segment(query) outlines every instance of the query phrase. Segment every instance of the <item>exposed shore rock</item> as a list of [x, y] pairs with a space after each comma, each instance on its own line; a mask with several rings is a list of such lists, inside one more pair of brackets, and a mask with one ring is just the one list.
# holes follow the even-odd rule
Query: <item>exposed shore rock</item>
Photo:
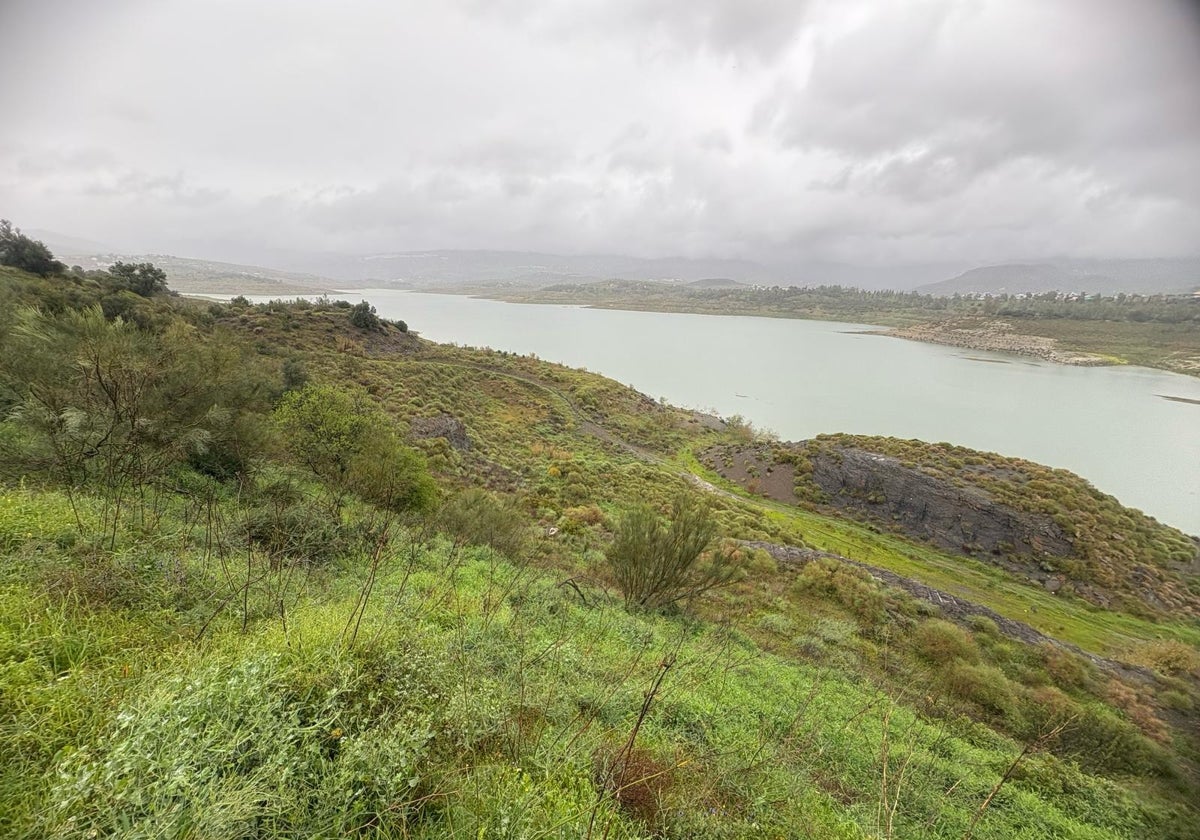
[[883, 335], [976, 350], [1010, 353], [1032, 357], [1059, 364], [1079, 366], [1098, 366], [1114, 364], [1113, 360], [1095, 355], [1065, 351], [1058, 347], [1058, 342], [1052, 338], [1025, 335], [1014, 332], [1010, 323], [996, 320], [972, 320], [968, 321], [942, 321], [880, 331]]
[[993, 565], [1056, 594], [1073, 594], [1105, 609], [1124, 609], [1147, 615], [1200, 616], [1200, 592], [1196, 585], [1200, 563], [1200, 542], [1105, 497], [1077, 476], [1023, 461], [941, 444], [840, 436], [796, 443], [766, 442], [714, 446], [698, 455], [704, 465], [755, 494], [854, 518], [877, 530], [888, 531]]
[[890, 456], [857, 449], [838, 448], [820, 452], [812, 458], [811, 480], [825, 493], [831, 506], [861, 511], [876, 519], [898, 524], [908, 534], [954, 552], [1048, 556], [1066, 556], [1072, 554], [1072, 541], [1051, 518], [1018, 510], [994, 500], [985, 490], [970, 486], [960, 486], [911, 467]]

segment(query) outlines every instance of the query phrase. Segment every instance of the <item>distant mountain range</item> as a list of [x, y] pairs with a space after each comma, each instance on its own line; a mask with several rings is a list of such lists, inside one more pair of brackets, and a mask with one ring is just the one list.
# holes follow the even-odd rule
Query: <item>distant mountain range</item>
[[1066, 260], [1031, 264], [1005, 264], [975, 268], [943, 281], [917, 287], [916, 291], [937, 295], [997, 293], [1043, 293], [1048, 291], [1099, 293], [1110, 295], [1119, 293], [1156, 294], [1163, 293], [1176, 294], [1193, 292], [1200, 289], [1200, 258], [1174, 259]]
[[47, 231], [28, 231], [68, 263], [94, 267], [118, 259], [151, 259], [166, 268], [171, 286], [182, 291], [241, 291], [264, 294], [378, 286], [433, 289], [479, 284], [535, 289], [550, 285], [591, 283], [604, 280], [666, 281], [698, 288], [719, 288], [739, 285], [794, 286], [842, 285], [868, 289], [914, 290], [935, 295], [994, 293], [1040, 293], [1048, 291], [1100, 293], [1187, 293], [1200, 289], [1200, 257], [1168, 259], [1055, 259], [977, 267], [961, 261], [890, 266], [863, 266], [826, 262], [767, 264], [745, 259], [716, 259], [672, 257], [650, 259], [616, 255], [568, 255], [496, 250], [438, 250], [357, 255], [261, 249], [231, 251], [231, 262], [155, 255], [135, 258], [99, 243]]
[[181, 293], [288, 295], [303, 295], [318, 294], [333, 290], [338, 284], [328, 278], [260, 267], [154, 254], [131, 255], [109, 254], [65, 255], [60, 258], [69, 265], [78, 265], [86, 270], [106, 269], [119, 260], [130, 262], [152, 262], [166, 273], [169, 287], [173, 290]]

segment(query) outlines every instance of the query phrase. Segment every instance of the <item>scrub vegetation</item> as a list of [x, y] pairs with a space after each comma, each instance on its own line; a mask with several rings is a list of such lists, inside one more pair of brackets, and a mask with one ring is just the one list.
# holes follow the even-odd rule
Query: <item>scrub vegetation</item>
[[[762, 499], [701, 466], [694, 453], [753, 441], [753, 428], [671, 408], [597, 375], [511, 354], [433, 344], [369, 309], [326, 302], [191, 302], [104, 272], [31, 273], [0, 267], [0, 811], [0, 835], [19, 837], [673, 837], [1191, 838], [1196, 824], [1200, 627], [1189, 617], [1135, 615], [1048, 592], [1012, 574], [821, 507]], [[860, 560], [974, 601], [1045, 632], [1045, 642], [1023, 642], [992, 618], [958, 615], [872, 575]], [[1132, 546], [1157, 540], [1115, 503], [1095, 508]], [[893, 444], [939, 471], [971, 453]], [[806, 551], [799, 561], [777, 559], [764, 545]]]

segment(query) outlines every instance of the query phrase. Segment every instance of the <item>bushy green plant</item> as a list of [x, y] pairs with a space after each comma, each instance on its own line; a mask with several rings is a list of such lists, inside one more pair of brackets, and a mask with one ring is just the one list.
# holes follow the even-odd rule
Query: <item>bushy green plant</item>
[[44, 276], [60, 273], [65, 269], [64, 264], [54, 258], [50, 250], [41, 242], [25, 235], [9, 221], [0, 219], [0, 265], [9, 266], [32, 273]]
[[345, 525], [324, 506], [303, 502], [287, 504], [264, 504], [247, 511], [244, 522], [244, 531], [247, 539], [267, 554], [273, 564], [291, 560], [325, 566], [351, 551], [357, 542], [351, 529]]
[[868, 627], [881, 626], [887, 619], [887, 597], [882, 588], [866, 571], [831, 558], [820, 558], [806, 564], [801, 571], [795, 586], [802, 591], [821, 593], [832, 597], [852, 612], [861, 623]]
[[334, 509], [340, 508], [346, 494], [353, 493], [383, 508], [398, 512], [430, 509], [436, 500], [436, 487], [420, 455], [401, 443], [392, 425], [362, 397], [328, 385], [310, 383], [299, 389], [287, 392], [275, 411], [275, 420], [288, 452], [328, 488]]
[[368, 330], [376, 330], [380, 329], [381, 323], [376, 311], [375, 307], [365, 300], [350, 308], [349, 320], [352, 325], [358, 328]]
[[950, 691], [957, 697], [976, 704], [992, 714], [1003, 715], [1012, 709], [1016, 700], [1014, 692], [1014, 686], [1000, 670], [985, 664], [970, 664], [960, 661], [952, 665], [945, 673], [944, 680]]
[[943, 666], [959, 660], [971, 663], [979, 662], [979, 650], [975, 641], [968, 632], [954, 624], [940, 619], [929, 619], [918, 624], [911, 637], [914, 650], [922, 658], [935, 665]]
[[653, 509], [645, 505], [636, 507], [625, 513], [618, 523], [613, 542], [606, 555], [614, 577], [624, 596], [627, 605], [645, 609], [656, 609], [672, 605], [731, 582], [738, 571], [733, 552], [720, 549], [709, 552], [717, 527], [707, 506], [688, 493], [675, 498], [669, 522], [665, 524]]
[[440, 529], [461, 544], [488, 545], [513, 560], [520, 560], [530, 540], [530, 526], [526, 515], [511, 501], [479, 488], [472, 488], [455, 494], [439, 512], [437, 521]]

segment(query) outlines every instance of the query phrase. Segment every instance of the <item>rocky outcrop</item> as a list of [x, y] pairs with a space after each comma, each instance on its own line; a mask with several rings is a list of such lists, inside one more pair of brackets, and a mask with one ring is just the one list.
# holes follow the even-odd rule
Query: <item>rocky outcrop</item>
[[462, 421], [451, 415], [443, 413], [430, 417], [424, 417], [414, 418], [410, 424], [410, 437], [415, 440], [419, 440], [435, 438], [445, 438], [451, 447], [459, 451], [466, 451], [471, 449], [471, 443], [467, 433], [466, 428]]
[[1038, 556], [1069, 556], [1073, 550], [1071, 540], [1051, 518], [1018, 510], [998, 502], [977, 486], [959, 485], [911, 467], [890, 456], [849, 448], [832, 448], [812, 455], [811, 481], [824, 493], [830, 505], [863, 513], [870, 518], [895, 524], [908, 534], [954, 552]]
[[1128, 610], [1140, 615], [1200, 616], [1200, 543], [1100, 493], [1077, 476], [1029, 462], [940, 443], [846, 435], [827, 435], [795, 443], [769, 442], [717, 445], [697, 455], [704, 465], [755, 494], [852, 517], [870, 525], [986, 562], [1054, 593], [1077, 596], [1103, 608]]

